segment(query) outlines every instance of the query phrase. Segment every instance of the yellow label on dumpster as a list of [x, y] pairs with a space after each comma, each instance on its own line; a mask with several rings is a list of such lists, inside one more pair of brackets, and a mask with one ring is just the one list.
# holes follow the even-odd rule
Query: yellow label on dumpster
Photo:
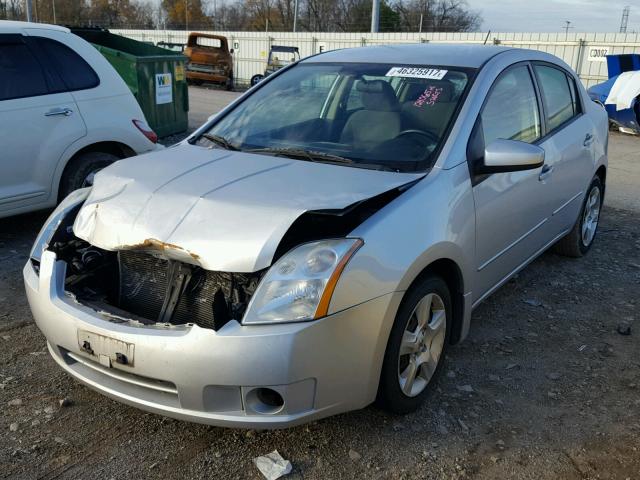
[[175, 70], [175, 80], [178, 81], [184, 81], [185, 76], [184, 71], [184, 64], [180, 63], [176, 65]]

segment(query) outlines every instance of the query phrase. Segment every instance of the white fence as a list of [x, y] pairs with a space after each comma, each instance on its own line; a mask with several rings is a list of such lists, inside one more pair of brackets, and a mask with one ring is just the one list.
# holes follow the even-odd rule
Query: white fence
[[[229, 40], [230, 47], [234, 48], [235, 78], [238, 83], [247, 83], [253, 75], [264, 71], [270, 46], [275, 45], [298, 46], [302, 57], [334, 49], [370, 45], [404, 43], [451, 43], [494, 44], [545, 51], [561, 58], [578, 72], [586, 87], [607, 80], [607, 68], [604, 55], [609, 54], [640, 53], [640, 34], [636, 33], [490, 33], [346, 33], [240, 32], [207, 32], [226, 36]], [[142, 41], [181, 43], [186, 43], [188, 32], [172, 30], [115, 30], [111, 32]]]

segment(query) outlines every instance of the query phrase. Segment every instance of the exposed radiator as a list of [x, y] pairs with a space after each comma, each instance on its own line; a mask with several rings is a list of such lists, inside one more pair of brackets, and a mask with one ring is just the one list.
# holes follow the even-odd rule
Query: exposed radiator
[[204, 328], [218, 329], [231, 319], [240, 320], [249, 300], [262, 276], [262, 272], [247, 274], [208, 271], [198, 267], [171, 260], [161, 259], [147, 253], [132, 251], [120, 251], [119, 256], [119, 308], [152, 321], [180, 324], [193, 323]]

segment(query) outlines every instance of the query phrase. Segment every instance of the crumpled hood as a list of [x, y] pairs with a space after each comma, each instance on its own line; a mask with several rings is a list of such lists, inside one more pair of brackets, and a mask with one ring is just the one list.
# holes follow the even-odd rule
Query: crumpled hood
[[77, 216], [73, 228], [75, 235], [100, 248], [112, 251], [130, 249], [161, 250], [164, 256], [199, 265], [210, 271], [253, 272], [269, 266], [280, 240], [294, 221], [307, 210], [341, 209], [419, 178], [423, 174], [406, 174], [376, 171], [201, 147], [184, 144], [163, 151], [119, 161], [96, 175], [93, 189]]

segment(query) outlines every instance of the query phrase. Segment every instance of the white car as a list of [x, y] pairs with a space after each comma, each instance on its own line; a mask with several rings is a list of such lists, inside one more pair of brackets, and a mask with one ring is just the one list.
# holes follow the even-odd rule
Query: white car
[[0, 218], [29, 211], [53, 207], [70, 192], [90, 182], [95, 172], [117, 160], [159, 148], [156, 135], [147, 124], [143, 113], [127, 85], [103, 56], [90, 44], [63, 27], [32, 23], [0, 21], [0, 146]]

